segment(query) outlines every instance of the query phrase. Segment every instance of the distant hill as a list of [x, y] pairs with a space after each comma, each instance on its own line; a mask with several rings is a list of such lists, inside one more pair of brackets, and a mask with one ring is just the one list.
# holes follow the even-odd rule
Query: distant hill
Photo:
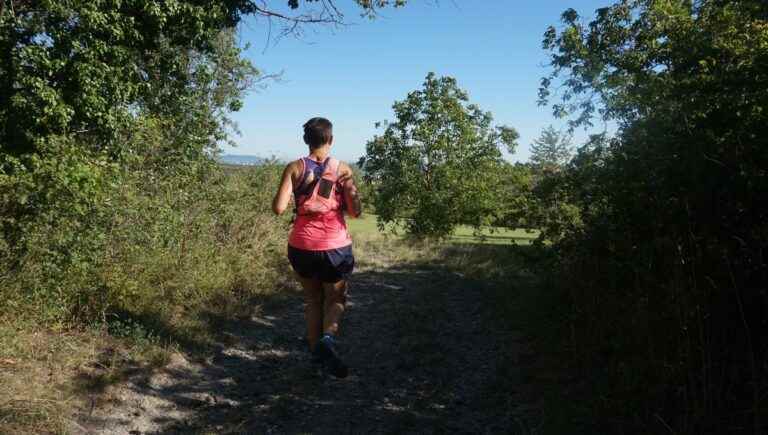
[[244, 165], [249, 166], [260, 165], [267, 161], [267, 159], [261, 157], [250, 155], [246, 155], [226, 154], [219, 157], [219, 162], [221, 163], [233, 165]]

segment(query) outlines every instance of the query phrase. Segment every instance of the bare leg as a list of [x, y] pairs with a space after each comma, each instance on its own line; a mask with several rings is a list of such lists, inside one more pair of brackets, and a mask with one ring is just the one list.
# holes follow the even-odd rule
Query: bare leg
[[347, 288], [347, 281], [343, 280], [336, 283], [322, 283], [324, 295], [324, 312], [322, 326], [323, 332], [328, 334], [337, 335], [339, 330], [339, 325], [341, 318], [346, 306]]
[[321, 335], [323, 327], [323, 289], [320, 280], [297, 277], [304, 290], [305, 310], [305, 318], [307, 329], [307, 338], [310, 351], [314, 349]]

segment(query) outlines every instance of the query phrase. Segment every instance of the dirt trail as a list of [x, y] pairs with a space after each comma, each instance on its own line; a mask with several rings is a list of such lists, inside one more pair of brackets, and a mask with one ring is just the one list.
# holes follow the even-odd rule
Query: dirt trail
[[[310, 363], [302, 337], [304, 327], [300, 299], [297, 294], [256, 308], [250, 319], [229, 320], [216, 353], [205, 361], [192, 362], [177, 354], [167, 367], [151, 374], [135, 374], [125, 383], [109, 388], [113, 402], [83, 410], [73, 431], [77, 433], [102, 434], [192, 433], [317, 434], [364, 433], [514, 433], [518, 414], [507, 404], [489, 404], [484, 395], [495, 385], [500, 337], [486, 326], [478, 290], [472, 282], [438, 267], [426, 269], [400, 267], [359, 270], [353, 277], [349, 307], [342, 326], [339, 351], [352, 370], [348, 379], [338, 380], [321, 376]], [[504, 346], [523, 349], [520, 339], [507, 333]]]

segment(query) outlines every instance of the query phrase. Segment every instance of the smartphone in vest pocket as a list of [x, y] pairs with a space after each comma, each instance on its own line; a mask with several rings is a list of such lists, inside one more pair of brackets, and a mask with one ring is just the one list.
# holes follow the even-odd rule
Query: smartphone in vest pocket
[[322, 197], [327, 199], [330, 198], [331, 193], [333, 186], [333, 182], [323, 178], [319, 180], [320, 184], [318, 190], [318, 195]]

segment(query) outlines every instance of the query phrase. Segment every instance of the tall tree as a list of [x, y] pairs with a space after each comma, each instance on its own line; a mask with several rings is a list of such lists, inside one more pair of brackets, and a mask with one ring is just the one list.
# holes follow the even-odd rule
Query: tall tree
[[492, 223], [498, 215], [501, 185], [499, 178], [503, 164], [500, 146], [505, 145], [510, 152], [514, 152], [518, 135], [511, 127], [493, 127], [491, 114], [470, 103], [468, 94], [459, 88], [455, 79], [429, 73], [421, 89], [409, 93], [405, 99], [394, 104], [395, 122], [385, 124], [384, 132], [368, 142], [365, 156], [359, 161], [366, 174], [366, 179], [374, 185], [374, 201], [380, 226], [402, 221], [411, 235], [445, 237], [459, 224], [467, 224], [478, 227]]
[[571, 136], [566, 133], [560, 132], [550, 125], [543, 130], [538, 138], [534, 140], [530, 147], [531, 155], [530, 161], [539, 168], [546, 171], [556, 171], [566, 164], [570, 158], [571, 154]]

